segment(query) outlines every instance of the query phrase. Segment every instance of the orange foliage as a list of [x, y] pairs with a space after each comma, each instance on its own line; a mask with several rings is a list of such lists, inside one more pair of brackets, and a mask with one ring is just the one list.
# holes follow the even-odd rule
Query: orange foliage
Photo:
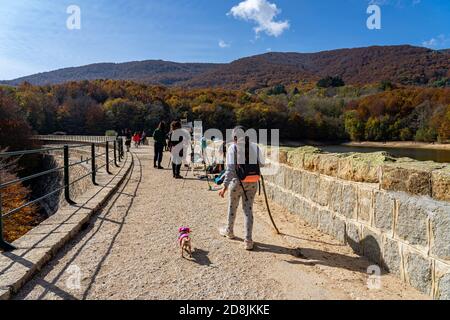
[[[4, 237], [6, 241], [11, 242], [19, 238], [38, 224], [36, 205], [31, 205], [24, 208], [8, 217], [3, 219], [4, 227]], [[29, 194], [30, 190], [19, 183], [19, 184], [10, 185], [1, 191], [1, 199], [2, 215], [25, 204], [28, 200], [27, 194]], [[15, 175], [10, 173], [5, 170], [0, 170], [0, 181], [5, 182], [11, 181], [17, 179]]]

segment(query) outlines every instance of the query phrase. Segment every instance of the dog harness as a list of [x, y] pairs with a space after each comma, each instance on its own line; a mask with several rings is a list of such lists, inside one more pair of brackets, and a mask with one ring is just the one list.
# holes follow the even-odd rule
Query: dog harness
[[183, 239], [189, 239], [190, 228], [185, 227], [181, 227], [180, 229], [179, 227], [179, 233], [178, 240], [180, 244], [182, 243]]
[[180, 244], [182, 243], [183, 239], [189, 239], [189, 234], [187, 233], [183, 233], [179, 235], [178, 239]]

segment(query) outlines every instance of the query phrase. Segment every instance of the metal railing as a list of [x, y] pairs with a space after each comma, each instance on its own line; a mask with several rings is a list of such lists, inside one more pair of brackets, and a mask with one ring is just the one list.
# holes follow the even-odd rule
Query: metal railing
[[87, 136], [65, 135], [35, 135], [32, 139], [43, 141], [69, 142], [84, 143], [100, 143], [111, 142], [115, 141], [120, 138], [118, 138], [114, 136]]
[[[10, 251], [16, 248], [5, 240], [3, 234], [3, 219], [7, 219], [24, 208], [35, 204], [59, 192], [64, 191], [64, 197], [67, 203], [72, 204], [76, 204], [70, 197], [70, 188], [76, 183], [90, 176], [93, 184], [97, 185], [96, 178], [97, 172], [104, 167], [108, 174], [112, 174], [109, 168], [112, 164], [119, 168], [119, 162], [123, 162], [124, 156], [123, 138], [99, 137], [75, 136], [56, 136], [62, 139], [54, 140], [40, 139], [46, 141], [59, 141], [83, 143], [76, 145], [64, 145], [60, 147], [53, 147], [13, 152], [8, 152], [0, 153], [0, 160], [23, 156], [31, 154], [48, 153], [52, 151], [62, 151], [63, 155], [63, 166], [41, 172], [28, 176], [5, 182], [0, 181], [0, 249], [6, 251]], [[21, 205], [5, 213], [2, 210], [2, 192], [6, 187], [39, 178], [59, 171], [63, 171], [63, 185], [53, 190], [38, 198]], [[77, 162], [70, 163], [70, 151], [76, 149], [85, 148], [90, 146], [90, 158]], [[87, 164], [91, 161], [91, 169], [89, 173], [80, 177], [73, 181], [70, 181], [70, 171], [74, 166]], [[96, 154], [96, 147], [105, 146], [105, 152], [100, 154]], [[100, 166], [97, 165], [97, 161], [104, 156], [104, 164]], [[112, 142], [113, 150], [109, 149]], [[39, 139], [40, 136], [35, 136], [34, 139]], [[112, 151], [113, 157], [109, 157]], [[42, 136], [48, 138], [50, 136]], [[79, 137], [78, 141], [75, 137]]]

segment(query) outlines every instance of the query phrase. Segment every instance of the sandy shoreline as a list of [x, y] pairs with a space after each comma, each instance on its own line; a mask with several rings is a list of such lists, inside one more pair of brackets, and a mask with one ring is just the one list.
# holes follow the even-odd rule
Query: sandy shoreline
[[426, 149], [450, 150], [450, 144], [444, 144], [434, 143], [436, 144], [429, 143], [409, 141], [404, 142], [402, 141], [393, 141], [384, 143], [382, 142], [371, 142], [365, 141], [367, 142], [353, 142], [343, 143], [342, 145], [346, 146], [361, 147], [372, 147], [395, 148], [403, 148]]

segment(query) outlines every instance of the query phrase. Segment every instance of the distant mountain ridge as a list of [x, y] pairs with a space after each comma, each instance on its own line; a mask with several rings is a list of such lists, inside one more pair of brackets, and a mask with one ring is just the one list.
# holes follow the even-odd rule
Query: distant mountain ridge
[[450, 77], [450, 50], [434, 50], [406, 45], [398, 46], [376, 46], [361, 48], [332, 50], [315, 53], [268, 53], [240, 59], [226, 64], [198, 63], [180, 63], [158, 60], [152, 60], [121, 63], [102, 63], [63, 69], [32, 75], [1, 83], [11, 85], [17, 85], [25, 81], [37, 85], [53, 84], [71, 81], [103, 79], [126, 80], [131, 80], [148, 84], [196, 88], [211, 87], [221, 87], [229, 89], [241, 89], [258, 88], [282, 84], [288, 84], [300, 81], [316, 81], [321, 78], [330, 75], [340, 75], [347, 84], [366, 84], [389, 80], [397, 83], [423, 85], [427, 84], [445, 77]]

